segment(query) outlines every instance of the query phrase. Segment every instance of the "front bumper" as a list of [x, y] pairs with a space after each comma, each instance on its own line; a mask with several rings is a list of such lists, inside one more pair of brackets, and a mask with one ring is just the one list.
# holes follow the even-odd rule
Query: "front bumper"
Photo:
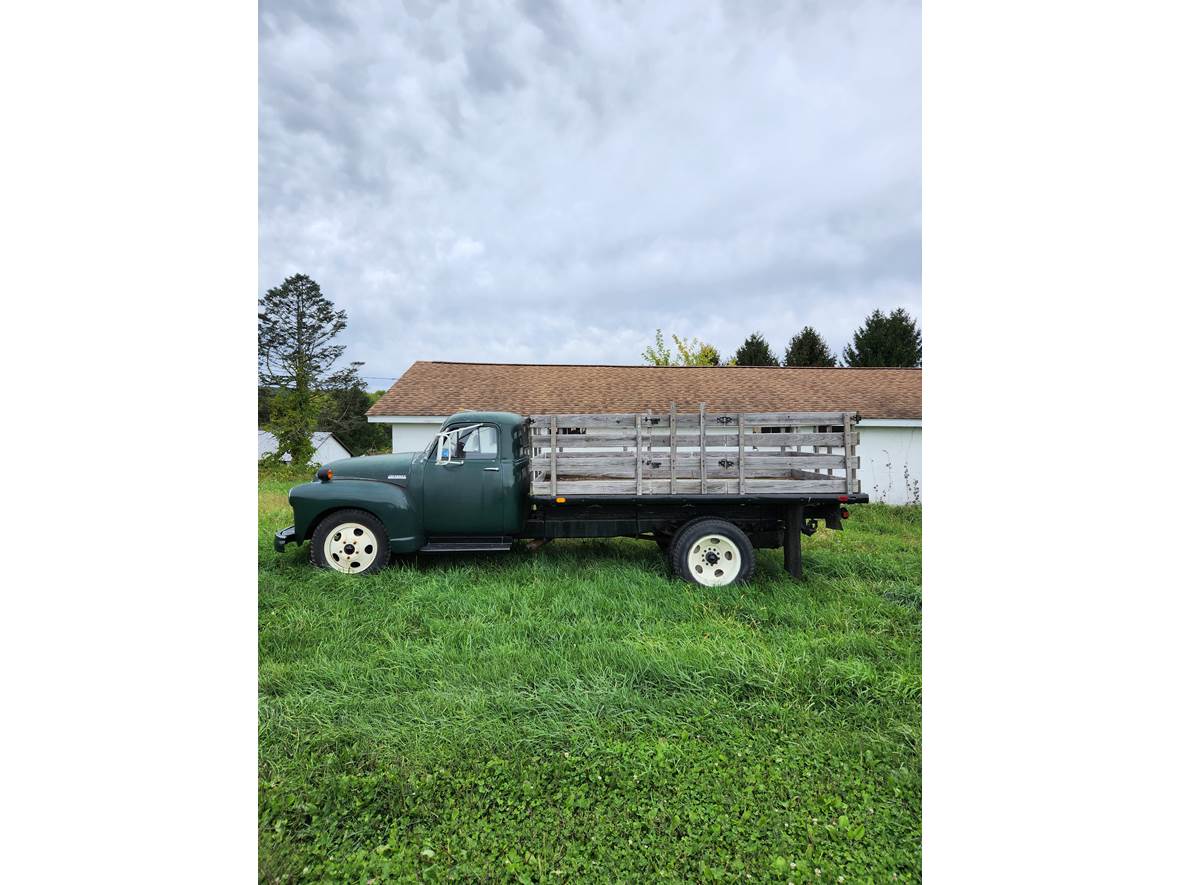
[[275, 550], [282, 553], [287, 545], [295, 542], [295, 526], [292, 525], [275, 533], [274, 542]]

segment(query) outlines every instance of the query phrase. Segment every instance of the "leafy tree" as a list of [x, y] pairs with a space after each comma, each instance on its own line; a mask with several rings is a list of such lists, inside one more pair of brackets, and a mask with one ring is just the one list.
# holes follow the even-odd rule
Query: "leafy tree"
[[276, 437], [278, 445], [270, 457], [276, 462], [281, 461], [283, 453], [290, 453], [292, 465], [306, 465], [314, 454], [314, 447], [311, 441], [311, 434], [325, 399], [319, 395], [302, 396], [295, 391], [280, 390], [271, 401], [270, 421], [266, 428]]
[[695, 338], [686, 341], [675, 334], [671, 335], [677, 351], [674, 356], [666, 345], [661, 330], [657, 329], [655, 345], [644, 349], [642, 357], [646, 364], [654, 366], [716, 366], [721, 364], [720, 354], [714, 346], [700, 341]]
[[710, 344], [698, 341], [695, 337], [689, 342], [684, 341], [674, 335], [673, 337], [679, 352], [679, 364], [686, 366], [718, 366], [721, 362], [720, 354], [716, 347]]
[[821, 336], [811, 326], [805, 326], [800, 333], [792, 338], [787, 348], [783, 365], [790, 367], [836, 367], [836, 359]]
[[778, 366], [779, 362], [772, 352], [766, 340], [760, 333], [754, 332], [746, 339], [736, 352], [731, 364], [741, 366]]
[[673, 365], [672, 359], [672, 354], [665, 344], [661, 329], [656, 329], [655, 344], [644, 349], [642, 356], [645, 363], [652, 366], [668, 366]]
[[314, 452], [310, 438], [326, 402], [325, 394], [361, 385], [356, 369], [363, 363], [353, 362], [342, 368], [335, 366], [346, 347], [331, 342], [347, 326], [347, 315], [323, 295], [318, 284], [305, 274], [296, 274], [285, 279], [281, 285], [268, 290], [259, 303], [259, 351], [258, 356], [259, 386], [277, 389], [270, 403], [268, 429], [278, 438], [278, 453], [290, 453], [293, 464], [305, 464]]
[[317, 420], [318, 428], [334, 433], [349, 450], [357, 455], [379, 451], [387, 451], [390, 447], [390, 438], [388, 425], [369, 423], [365, 413], [384, 391], [371, 394], [358, 385], [330, 392]]
[[916, 323], [903, 308], [898, 308], [886, 316], [878, 309], [867, 317], [863, 326], [854, 333], [852, 342], [844, 348], [843, 358], [845, 365], [851, 367], [921, 367], [922, 347], [921, 333]]

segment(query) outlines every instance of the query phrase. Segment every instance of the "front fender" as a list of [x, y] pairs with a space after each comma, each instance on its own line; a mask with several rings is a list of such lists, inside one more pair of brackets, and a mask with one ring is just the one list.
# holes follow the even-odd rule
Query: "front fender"
[[365, 510], [375, 515], [385, 527], [392, 553], [412, 553], [424, 545], [420, 513], [405, 489], [387, 482], [356, 479], [334, 479], [326, 482], [311, 482], [292, 488], [289, 497], [295, 519], [293, 540], [298, 543], [308, 540], [323, 515], [335, 510], [349, 508]]

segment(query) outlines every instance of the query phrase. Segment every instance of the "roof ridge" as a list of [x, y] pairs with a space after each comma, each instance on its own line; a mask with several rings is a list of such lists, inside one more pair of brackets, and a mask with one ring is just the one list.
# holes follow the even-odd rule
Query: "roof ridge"
[[745, 366], [741, 365], [701, 366], [658, 366], [635, 364], [535, 363], [509, 363], [451, 360], [415, 360], [414, 364], [421, 363], [435, 365], [466, 365], [516, 367], [528, 368], [535, 367], [610, 368], [679, 369], [786, 369], [805, 371], [815, 370], [832, 371], [921, 371], [922, 367], [857, 367], [835, 366], [830, 367], [810, 366], [803, 367], [791, 366]]

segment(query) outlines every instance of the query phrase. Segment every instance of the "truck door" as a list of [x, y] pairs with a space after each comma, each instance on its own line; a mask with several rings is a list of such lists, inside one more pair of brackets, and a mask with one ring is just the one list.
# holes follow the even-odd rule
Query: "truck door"
[[423, 503], [425, 532], [429, 536], [458, 535], [500, 535], [504, 533], [505, 476], [500, 459], [499, 428], [495, 425], [483, 424], [447, 429], [458, 432], [440, 436], [433, 449], [434, 457], [428, 458], [424, 466]]

